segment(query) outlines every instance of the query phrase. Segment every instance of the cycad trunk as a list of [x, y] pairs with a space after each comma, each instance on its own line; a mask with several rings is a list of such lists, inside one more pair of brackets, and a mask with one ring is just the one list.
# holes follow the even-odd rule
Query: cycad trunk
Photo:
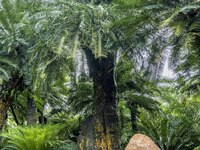
[[37, 108], [36, 108], [34, 100], [32, 98], [28, 98], [27, 101], [27, 109], [28, 107], [27, 112], [27, 125], [33, 125], [37, 123]]
[[45, 117], [43, 112], [44, 108], [43, 106], [43, 110], [36, 109], [38, 110], [36, 111], [40, 114], [39, 119], [39, 124], [47, 124], [47, 118]]
[[11, 105], [13, 97], [14, 92], [13, 92], [15, 88], [17, 88], [21, 83], [22, 85], [22, 77], [18, 77], [17, 75], [15, 76], [14, 76], [4, 85], [4, 89], [1, 90], [7, 93], [3, 94], [3, 92], [0, 97], [0, 131], [2, 130], [4, 123], [6, 119], [7, 113], [8, 110]]
[[95, 149], [100, 150], [120, 150], [119, 135], [119, 124], [117, 110], [116, 89], [116, 87], [114, 79], [114, 56], [110, 54], [109, 53], [107, 57], [99, 58], [95, 58], [94, 53], [93, 55], [92, 51], [87, 47], [82, 48], [84, 49], [88, 63], [90, 76], [93, 78], [94, 90], [94, 124], [95, 128], [94, 129]]
[[8, 101], [0, 100], [0, 132], [3, 128], [3, 126], [6, 119], [8, 108], [9, 110], [10, 103]]

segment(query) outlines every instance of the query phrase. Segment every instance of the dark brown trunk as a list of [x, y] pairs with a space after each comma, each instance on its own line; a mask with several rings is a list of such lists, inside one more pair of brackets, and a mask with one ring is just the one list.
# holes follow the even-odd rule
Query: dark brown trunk
[[139, 131], [137, 124], [137, 118], [136, 114], [138, 114], [134, 111], [132, 111], [134, 110], [130, 108], [131, 122], [132, 126], [132, 130], [135, 132]]
[[36, 108], [34, 100], [32, 98], [28, 98], [27, 101], [27, 125], [33, 125], [37, 123], [37, 108]]
[[39, 117], [39, 123], [41, 124], [45, 124], [45, 118], [42, 112]]
[[14, 76], [5, 84], [3, 89], [0, 91], [6, 91], [6, 94], [2, 93], [0, 96], [0, 132], [3, 128], [3, 124], [4, 125], [6, 119], [7, 113], [8, 110], [11, 105], [13, 98], [13, 90], [18, 87], [21, 83], [22, 79], [22, 77], [19, 77], [16, 75]]
[[[39, 119], [39, 124], [47, 124], [47, 119], [44, 115], [43, 110], [36, 109], [38, 110], [36, 111], [40, 114]], [[44, 109], [44, 108], [43, 107], [43, 109]]]
[[15, 121], [18, 126], [19, 124], [16, 114], [12, 105], [10, 105], [11, 111]]
[[95, 57], [91, 50], [87, 47], [83, 47], [83, 48], [85, 52], [88, 63], [90, 76], [91, 77], [93, 78], [94, 90], [94, 123], [95, 129], [94, 127], [95, 133], [95, 149], [100, 150], [120, 150], [119, 135], [119, 124], [117, 110], [116, 89], [116, 87], [114, 79], [114, 57], [111, 53], [106, 56], [108, 57], [96, 58]]
[[3, 126], [6, 119], [8, 108], [9, 110], [10, 103], [8, 101], [0, 100], [0, 132], [3, 128]]
[[[122, 109], [119, 110], [120, 120], [120, 129], [123, 129], [124, 127], [124, 118]], [[124, 131], [120, 132], [121, 136], [123, 133], [122, 132]]]

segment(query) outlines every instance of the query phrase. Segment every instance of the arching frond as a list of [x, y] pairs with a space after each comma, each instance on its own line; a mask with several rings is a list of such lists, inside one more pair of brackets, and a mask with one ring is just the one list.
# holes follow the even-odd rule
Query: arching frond
[[[194, 87], [192, 88], [188, 88], [188, 90], [198, 90], [197, 86], [200, 85], [200, 82], [197, 75], [200, 71], [199, 67], [200, 65], [200, 58], [199, 60], [200, 55], [199, 51], [200, 43], [199, 45], [200, 33], [200, 4], [199, 2], [195, 2], [183, 6], [175, 11], [168, 19], [164, 21], [163, 25], [171, 27], [172, 30], [174, 34], [174, 36], [172, 39], [172, 43], [174, 46], [171, 55], [172, 59], [171, 59], [179, 75], [180, 78], [185, 78], [182, 84], [181, 82], [181, 85], [187, 85], [187, 87]], [[187, 82], [189, 78], [192, 82]], [[198, 81], [194, 83], [193, 80]], [[190, 83], [190, 85], [187, 84]], [[196, 89], [193, 88], [196, 87]]]

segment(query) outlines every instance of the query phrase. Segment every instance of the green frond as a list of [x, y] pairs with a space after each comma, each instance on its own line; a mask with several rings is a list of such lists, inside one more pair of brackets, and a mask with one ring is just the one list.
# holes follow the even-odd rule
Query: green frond
[[56, 145], [56, 136], [57, 136], [59, 131], [63, 126], [59, 125], [47, 125], [45, 126], [41, 126], [29, 127], [21, 126], [9, 128], [8, 131], [1, 134], [2, 137], [7, 140], [7, 142], [4, 148], [6, 150], [10, 149], [17, 150], [48, 150], [53, 148], [53, 144]]
[[173, 13], [170, 17], [163, 21], [162, 25], [161, 25], [162, 27], [167, 26], [171, 26], [173, 30], [174, 30], [176, 35], [180, 35], [180, 33], [184, 30], [182, 29], [187, 29], [188, 26], [190, 21], [191, 21], [192, 17], [194, 17], [196, 13], [200, 8], [200, 6], [195, 4], [189, 4], [182, 8], [176, 9], [175, 13], [174, 11]]
[[16, 63], [12, 61], [11, 62], [8, 58], [0, 57], [0, 64], [4, 64], [12, 67], [15, 69], [18, 69], [18, 67]]
[[131, 103], [138, 106], [143, 108], [147, 110], [153, 111], [155, 110], [159, 110], [158, 107], [159, 109], [158, 105], [159, 107], [159, 102], [158, 102], [152, 98], [148, 97], [149, 96], [138, 95], [132, 94], [128, 94], [125, 98], [126, 101], [127, 99], [128, 103], [132, 104]]
[[142, 114], [141, 117], [140, 124], [140, 128], [143, 132], [145, 134], [152, 138], [153, 141], [159, 146], [161, 150], [181, 149], [192, 149], [198, 146], [198, 138], [199, 134], [195, 132], [195, 128], [192, 128], [191, 123], [187, 122], [183, 122], [186, 120], [182, 120], [179, 118], [174, 118], [165, 114], [161, 112], [160, 114], [159, 112], [159, 116], [154, 114], [155, 115], [149, 114]]
[[150, 2], [146, 1], [147, 0], [114, 0], [113, 2], [119, 5], [119, 6], [123, 6], [123, 8], [127, 8], [128, 7], [129, 8], [134, 7], [137, 8], [135, 7], [140, 7], [145, 5]]
[[9, 79], [9, 75], [5, 69], [1, 68], [0, 67], [0, 72], [4, 74], [3, 75], [7, 81]]
[[56, 51], [54, 52], [57, 53], [59, 56], [62, 52], [65, 40], [65, 36], [63, 36], [60, 41], [59, 45]]
[[76, 35], [74, 39], [73, 47], [72, 54], [72, 58], [75, 59], [76, 57], [77, 52], [79, 44], [80, 44], [78, 39], [78, 35]]

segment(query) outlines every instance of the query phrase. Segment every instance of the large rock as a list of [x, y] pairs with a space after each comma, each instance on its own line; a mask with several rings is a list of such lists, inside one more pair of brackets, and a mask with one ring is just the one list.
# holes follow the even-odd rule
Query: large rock
[[124, 149], [127, 150], [160, 150], [160, 149], [148, 136], [141, 134], [135, 134], [131, 139], [126, 148]]

